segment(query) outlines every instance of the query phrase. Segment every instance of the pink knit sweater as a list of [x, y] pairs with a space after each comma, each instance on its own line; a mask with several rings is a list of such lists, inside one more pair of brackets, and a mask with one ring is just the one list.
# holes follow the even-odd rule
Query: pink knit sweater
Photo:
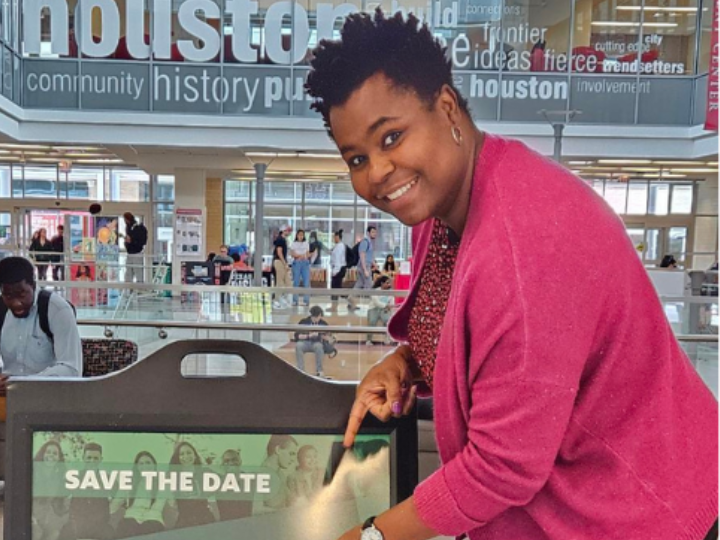
[[[437, 441], [443, 466], [415, 490], [415, 499], [422, 521], [443, 535], [469, 534], [470, 539], [527, 540], [702, 540], [718, 513], [718, 404], [676, 342], [656, 294], [619, 218], [591, 189], [572, 174], [517, 142], [488, 135], [476, 165], [470, 210], [458, 257], [436, 361], [434, 395]], [[432, 232], [432, 219], [414, 229], [415, 276], [409, 298], [391, 322], [390, 331], [397, 340], [407, 340], [407, 323]]]

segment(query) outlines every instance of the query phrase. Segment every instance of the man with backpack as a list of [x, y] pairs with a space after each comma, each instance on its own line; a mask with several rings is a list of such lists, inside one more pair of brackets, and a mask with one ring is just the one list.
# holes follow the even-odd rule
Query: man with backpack
[[[374, 241], [377, 235], [377, 228], [374, 226], [369, 226], [366, 231], [366, 235], [352, 250], [357, 252], [357, 278], [354, 289], [370, 289], [373, 283], [372, 276], [372, 265], [374, 261]], [[357, 309], [357, 297], [352, 296], [348, 298], [348, 307], [351, 311]]]
[[134, 215], [130, 212], [126, 212], [123, 216], [126, 225], [125, 242], [125, 246], [127, 253], [127, 260], [125, 274], [125, 282], [131, 283], [135, 280], [139, 283], [144, 283], [144, 261], [143, 252], [148, 240], [148, 232], [146, 227], [142, 224], [138, 222]]
[[[0, 289], [2, 293], [0, 304], [0, 353], [2, 357], [2, 372], [0, 376], [0, 396], [5, 396], [9, 377], [15, 377], [36, 375], [46, 377], [81, 377], [83, 369], [82, 347], [73, 306], [60, 296], [47, 290], [37, 290], [32, 263], [23, 257], [8, 257], [0, 260]], [[0, 423], [0, 479], [4, 478], [5, 423]], [[0, 492], [4, 486], [0, 481]]]

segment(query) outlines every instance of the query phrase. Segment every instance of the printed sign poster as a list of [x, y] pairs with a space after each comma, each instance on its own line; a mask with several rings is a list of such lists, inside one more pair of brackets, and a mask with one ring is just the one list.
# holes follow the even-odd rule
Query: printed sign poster
[[194, 258], [203, 257], [203, 212], [199, 209], [178, 209], [176, 212], [176, 223], [175, 227], [176, 245], [176, 253], [178, 256]]
[[[118, 281], [119, 246], [118, 241], [118, 217], [95, 217], [95, 225], [96, 271], [95, 280], [99, 282], [114, 282]], [[118, 291], [100, 287], [97, 291], [97, 304], [112, 306], [116, 305], [118, 298]]]
[[[97, 290], [93, 288], [73, 288], [71, 291], [71, 301], [75, 307], [95, 307], [97, 300]], [[95, 269], [93, 264], [80, 263], [71, 265], [71, 281], [78, 282], [89, 283], [95, 281]]]
[[48, 532], [60, 533], [59, 538], [141, 538], [145, 540], [230, 540], [235, 539], [336, 540], [342, 533], [390, 507], [390, 472], [389, 435], [360, 435], [352, 451], [343, 449], [341, 435], [203, 434], [94, 432], [35, 432], [33, 438], [32, 540], [42, 540]]

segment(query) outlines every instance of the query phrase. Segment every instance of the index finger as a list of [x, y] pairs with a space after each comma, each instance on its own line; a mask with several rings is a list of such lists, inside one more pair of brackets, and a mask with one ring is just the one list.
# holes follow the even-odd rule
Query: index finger
[[356, 400], [351, 410], [343, 442], [343, 446], [347, 448], [351, 447], [360, 428], [364, 418], [370, 408], [360, 400]]

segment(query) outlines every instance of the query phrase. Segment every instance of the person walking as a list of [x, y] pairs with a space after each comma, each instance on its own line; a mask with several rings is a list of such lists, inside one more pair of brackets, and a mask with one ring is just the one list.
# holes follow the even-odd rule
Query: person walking
[[33, 234], [31, 243], [29, 247], [30, 256], [33, 260], [37, 269], [38, 281], [45, 281], [47, 278], [47, 272], [50, 261], [51, 263], [53, 249], [51, 241], [47, 237], [47, 229], [41, 228]]
[[148, 241], [148, 232], [146, 227], [136, 219], [132, 213], [127, 212], [123, 215], [125, 222], [125, 246], [127, 253], [127, 261], [125, 273], [125, 282], [131, 283], [135, 281], [139, 283], [144, 283], [144, 249]]
[[[370, 289], [373, 283], [372, 274], [372, 269], [374, 261], [374, 241], [377, 235], [377, 228], [373, 226], [369, 226], [366, 231], [366, 235], [359, 244], [358, 249], [357, 279], [353, 289]], [[348, 298], [349, 303], [348, 308], [352, 311], [357, 309], [357, 297], [352, 296]]]
[[[310, 266], [309, 255], [310, 249], [309, 244], [305, 238], [305, 231], [301, 229], [297, 231], [294, 242], [290, 245], [290, 253], [293, 258], [292, 268], [293, 286], [295, 288], [299, 287], [302, 281], [304, 288], [310, 288]], [[298, 306], [298, 295], [293, 293], [293, 306]], [[306, 294], [303, 299], [306, 306], [309, 305], [310, 297]]]
[[[290, 268], [288, 260], [288, 249], [287, 238], [292, 230], [290, 226], [286, 224], [280, 231], [273, 244], [273, 271], [275, 275], [275, 286], [278, 288], [288, 288], [292, 286], [290, 274]], [[289, 302], [284, 298], [282, 293], [276, 293], [273, 305], [274, 309], [281, 309], [289, 307]]]
[[[341, 289], [347, 269], [347, 247], [342, 240], [344, 230], [340, 229], [334, 233], [334, 239], [335, 243], [331, 253], [331, 289]], [[337, 311], [338, 296], [331, 296], [331, 306], [330, 311], [333, 312]]]
[[[439, 536], [535, 540], [716, 539], [718, 502], [718, 403], [675, 337], [648, 274], [616, 213], [579, 177], [519, 142], [480, 131], [455, 83], [446, 47], [414, 15], [386, 17], [379, 8], [374, 14], [355, 13], [347, 17], [338, 41], [320, 41], [305, 85], [350, 170], [352, 186], [359, 197], [413, 229], [413, 278], [411, 291], [389, 324], [389, 333], [401, 344], [372, 367], [358, 386], [343, 444], [350, 448], [367, 412], [384, 421], [412, 412], [416, 394], [433, 396], [441, 467], [416, 487], [412, 496], [342, 535], [341, 540], [425, 540]], [[612, 265], [597, 265], [597, 259], [612, 253]]]
[[57, 230], [57, 234], [51, 239], [51, 243], [53, 252], [52, 261], [53, 264], [52, 269], [52, 273], [53, 281], [63, 281], [65, 273], [64, 270], [64, 225], [58, 225]]

